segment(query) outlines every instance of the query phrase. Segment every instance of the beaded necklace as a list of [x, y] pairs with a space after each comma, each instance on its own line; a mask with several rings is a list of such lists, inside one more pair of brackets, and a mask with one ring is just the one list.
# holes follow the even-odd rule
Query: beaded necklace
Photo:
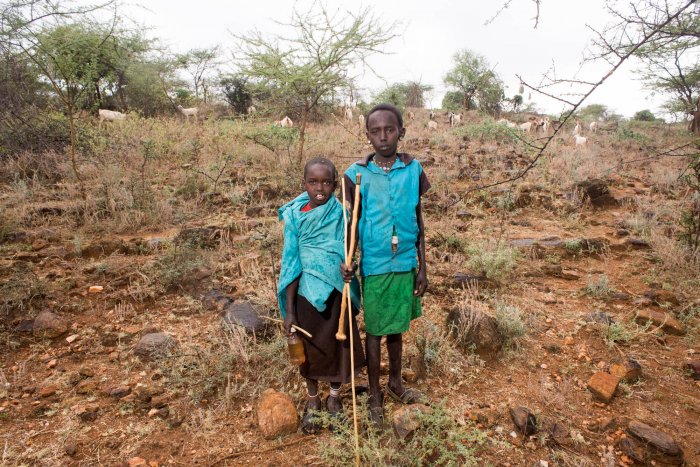
[[397, 156], [393, 156], [395, 157], [391, 160], [386, 162], [380, 162], [375, 159], [377, 158], [373, 158], [373, 160], [372, 160], [375, 164], [376, 165], [384, 171], [389, 172], [390, 170], [397, 158]]

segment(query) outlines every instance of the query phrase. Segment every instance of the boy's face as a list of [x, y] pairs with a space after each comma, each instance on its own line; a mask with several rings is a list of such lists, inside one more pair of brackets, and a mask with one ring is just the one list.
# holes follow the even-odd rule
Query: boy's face
[[370, 114], [368, 122], [366, 135], [377, 154], [384, 157], [390, 157], [396, 154], [399, 139], [403, 137], [405, 133], [405, 129], [399, 126], [398, 120], [396, 116], [393, 112], [386, 110], [379, 110]]
[[303, 181], [304, 188], [307, 192], [309, 196], [312, 208], [325, 204], [333, 194], [336, 184], [331, 169], [325, 165], [321, 164], [315, 164], [307, 168], [306, 176]]

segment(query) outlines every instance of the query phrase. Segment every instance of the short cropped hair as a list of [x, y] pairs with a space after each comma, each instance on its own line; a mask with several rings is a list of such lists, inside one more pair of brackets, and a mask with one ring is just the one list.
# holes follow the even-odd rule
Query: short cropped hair
[[393, 105], [386, 103], [383, 103], [376, 105], [368, 111], [365, 121], [367, 131], [368, 130], [369, 118], [371, 114], [377, 111], [381, 111], [382, 110], [392, 112], [396, 117], [400, 128], [403, 128], [403, 119], [401, 113], [399, 109]]
[[319, 165], [323, 165], [330, 169], [334, 181], [337, 181], [338, 173], [336, 168], [332, 161], [326, 158], [320, 157], [316, 157], [311, 159], [305, 164], [304, 168], [304, 172], [303, 176], [306, 178], [308, 170], [311, 166], [319, 164]]

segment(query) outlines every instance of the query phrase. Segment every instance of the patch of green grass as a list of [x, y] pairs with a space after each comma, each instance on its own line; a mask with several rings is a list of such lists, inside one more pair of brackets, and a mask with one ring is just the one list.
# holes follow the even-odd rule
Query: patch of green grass
[[[470, 424], [462, 426], [446, 411], [445, 401], [433, 406], [425, 413], [417, 413], [416, 418], [418, 428], [403, 441], [399, 439], [389, 430], [379, 431], [370, 422], [365, 397], [361, 397], [358, 402], [358, 422], [364, 427], [359, 444], [360, 465], [409, 465], [413, 466], [450, 465], [470, 466], [483, 465], [483, 460], [479, 457], [480, 451], [491, 441], [485, 432]], [[354, 432], [351, 417], [347, 423], [334, 424], [334, 434], [330, 437], [319, 438], [318, 447], [320, 457], [325, 464], [334, 465], [351, 465], [355, 460]], [[322, 424], [327, 425], [333, 423], [326, 414], [322, 412], [320, 419]]]
[[475, 272], [484, 273], [487, 278], [497, 280], [504, 278], [517, 266], [518, 261], [521, 257], [521, 253], [517, 250], [504, 242], [492, 243], [494, 242], [481, 242], [468, 245], [466, 251], [469, 256], [469, 260], [470, 266]]
[[564, 242], [564, 246], [566, 250], [572, 253], [577, 254], [581, 253], [583, 249], [583, 242], [579, 239], [571, 239]]
[[505, 142], [513, 142], [517, 141], [517, 130], [511, 129], [505, 125], [499, 124], [492, 120], [486, 120], [477, 124], [472, 124], [454, 129], [450, 131], [459, 136], [466, 136], [471, 139], [478, 139], [482, 141]]
[[611, 288], [609, 279], [606, 274], [602, 274], [595, 278], [589, 275], [587, 280], [587, 284], [584, 288], [584, 292], [588, 295], [593, 297], [602, 299], [607, 297], [615, 290]]
[[166, 290], [174, 289], [179, 287], [198, 269], [208, 265], [208, 261], [203, 252], [188, 242], [176, 245], [171, 245], [162, 256], [160, 256], [153, 267], [153, 271], [156, 279]]
[[504, 348], [511, 351], [519, 349], [522, 338], [526, 333], [526, 327], [520, 309], [516, 306], [498, 302], [496, 305], [494, 315], [499, 333], [503, 339], [504, 343]]

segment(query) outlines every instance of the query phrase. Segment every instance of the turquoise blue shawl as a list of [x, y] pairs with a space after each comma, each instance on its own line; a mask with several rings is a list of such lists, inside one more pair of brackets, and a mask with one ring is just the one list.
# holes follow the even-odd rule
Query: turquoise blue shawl
[[[325, 303], [334, 288], [342, 293], [344, 285], [339, 268], [344, 259], [344, 230], [342, 206], [336, 197], [331, 197], [328, 202], [307, 212], [300, 211], [309, 201], [309, 194], [305, 192], [279, 209], [279, 219], [284, 221], [284, 242], [278, 292], [278, 300], [282, 316], [286, 316], [286, 287], [301, 275], [298, 291], [304, 297], [321, 313], [326, 307]], [[351, 296], [354, 306], [360, 308], [359, 282], [354, 278], [351, 287]]]

